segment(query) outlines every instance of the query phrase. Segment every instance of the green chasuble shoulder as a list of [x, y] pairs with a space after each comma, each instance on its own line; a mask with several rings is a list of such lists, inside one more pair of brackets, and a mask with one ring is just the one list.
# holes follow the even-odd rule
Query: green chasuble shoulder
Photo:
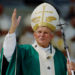
[[[16, 75], [14, 74], [19, 75], [40, 75], [40, 66], [39, 55], [37, 51], [31, 46], [33, 45], [18, 45], [14, 52], [10, 62], [9, 63], [8, 67], [7, 68], [6, 75]], [[55, 48], [56, 51], [54, 57], [54, 61], [55, 71], [55, 75], [67, 75], [66, 72], [67, 72], [66, 65], [66, 60], [64, 56], [59, 50]], [[1, 69], [1, 63], [2, 59], [0, 57], [0, 71]]]

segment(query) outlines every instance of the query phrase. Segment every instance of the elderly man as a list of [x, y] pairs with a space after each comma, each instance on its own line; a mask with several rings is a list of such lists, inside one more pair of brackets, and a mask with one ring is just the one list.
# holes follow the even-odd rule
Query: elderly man
[[33, 11], [31, 18], [31, 23], [33, 31], [34, 29], [34, 34], [35, 42], [31, 45], [16, 45], [16, 38], [15, 33], [14, 33], [19, 24], [21, 17], [20, 15], [17, 20], [16, 17], [16, 8], [14, 11], [12, 17], [12, 22], [11, 27], [8, 34], [6, 35], [3, 47], [3, 51], [2, 55], [3, 54], [2, 58], [6, 60], [4, 60], [1, 59], [1, 64], [3, 64], [2, 70], [2, 74], [5, 69], [4, 66], [5, 68], [6, 63], [4, 64], [5, 61], [8, 63], [5, 73], [7, 75], [66, 75], [67, 73], [66, 60], [63, 54], [56, 48], [55, 48], [51, 45], [51, 41], [54, 35], [53, 36], [55, 29], [56, 31], [56, 25], [59, 24], [59, 16], [57, 12], [53, 6], [47, 3], [44, 3], [40, 5]]

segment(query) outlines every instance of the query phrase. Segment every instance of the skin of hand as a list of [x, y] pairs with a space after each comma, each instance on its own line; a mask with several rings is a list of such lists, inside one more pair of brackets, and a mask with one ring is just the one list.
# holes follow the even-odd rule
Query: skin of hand
[[16, 16], [17, 14], [16, 7], [13, 12], [11, 20], [12, 20], [11, 26], [9, 30], [10, 35], [11, 34], [14, 33], [20, 22], [21, 18], [21, 17], [20, 15], [17, 19]]
[[67, 65], [68, 75], [72, 75], [71, 70], [75, 71], [75, 63], [74, 62], [70, 62], [67, 58]]

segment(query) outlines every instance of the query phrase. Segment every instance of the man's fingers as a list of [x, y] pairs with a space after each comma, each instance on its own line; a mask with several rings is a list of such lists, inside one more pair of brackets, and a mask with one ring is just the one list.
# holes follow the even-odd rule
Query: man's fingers
[[16, 8], [15, 8], [13, 13], [12, 18], [15, 19], [16, 17]]
[[21, 17], [20, 15], [17, 20], [17, 25], [20, 23]]
[[69, 75], [71, 75], [71, 69], [69, 64], [67, 64], [67, 68]]

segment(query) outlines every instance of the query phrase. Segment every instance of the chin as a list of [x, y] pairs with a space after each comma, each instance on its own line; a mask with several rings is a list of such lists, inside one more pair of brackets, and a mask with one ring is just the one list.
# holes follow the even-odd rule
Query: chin
[[39, 44], [44, 45], [47, 43], [44, 41], [39, 41]]

